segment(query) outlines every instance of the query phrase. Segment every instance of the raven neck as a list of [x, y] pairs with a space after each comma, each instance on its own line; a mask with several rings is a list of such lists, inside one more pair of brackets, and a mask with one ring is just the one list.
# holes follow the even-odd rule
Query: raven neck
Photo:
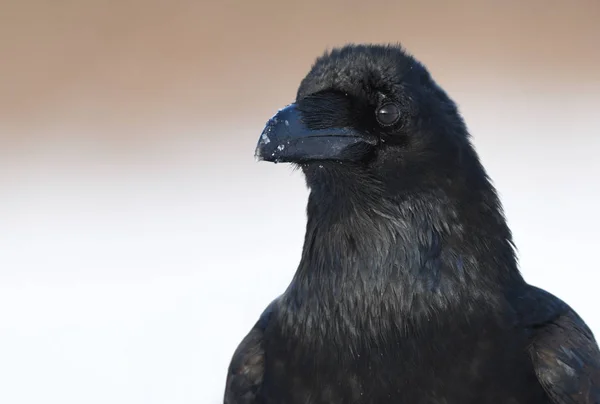
[[308, 219], [302, 258], [294, 279], [287, 293], [289, 302], [297, 308], [305, 307], [330, 317], [336, 313], [347, 322], [352, 322], [352, 313], [340, 313], [345, 310], [366, 313], [383, 321], [387, 318], [396, 319], [398, 314], [411, 321], [418, 321], [442, 315], [449, 310], [466, 314], [486, 306], [492, 311], [501, 307], [508, 292], [516, 285], [524, 282], [518, 271], [509, 230], [500, 211], [490, 207], [489, 199], [496, 200], [493, 189], [479, 203], [463, 209], [440, 191], [410, 195], [395, 199], [388, 199], [373, 192], [353, 190], [352, 195], [346, 193], [338, 198], [331, 193], [324, 194], [312, 189], [307, 209]]

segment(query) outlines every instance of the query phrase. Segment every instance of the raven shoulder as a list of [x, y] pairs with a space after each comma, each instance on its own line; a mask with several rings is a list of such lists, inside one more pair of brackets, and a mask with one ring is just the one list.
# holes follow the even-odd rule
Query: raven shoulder
[[531, 331], [531, 340], [528, 348], [538, 380], [548, 395], [555, 404], [595, 404], [600, 403], [600, 350], [593, 334], [587, 325], [573, 309], [556, 297], [541, 289], [531, 287], [527, 293], [519, 299], [520, 306], [518, 310], [524, 323]]
[[279, 299], [275, 299], [265, 310], [258, 321], [238, 346], [231, 360], [227, 374], [224, 400], [224, 404], [255, 404], [263, 381], [265, 366], [265, 362], [264, 333], [267, 327], [272, 313]]

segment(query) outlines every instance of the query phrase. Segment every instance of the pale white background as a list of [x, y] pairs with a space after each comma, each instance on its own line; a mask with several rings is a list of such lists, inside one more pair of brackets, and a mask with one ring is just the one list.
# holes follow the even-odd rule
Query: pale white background
[[322, 8], [321, 25], [308, 34], [304, 23], [313, 13], [264, 2], [234, 13], [213, 5], [211, 9], [177, 1], [173, 7], [128, 1], [109, 10], [93, 2], [81, 7], [62, 1], [49, 10], [29, 0], [28, 6], [2, 6], [23, 23], [4, 26], [4, 66], [0, 134], [0, 403], [220, 403], [230, 355], [266, 305], [287, 287], [298, 262], [303, 240], [307, 192], [301, 174], [286, 166], [254, 162], [253, 150], [265, 120], [290, 99], [311, 62], [325, 47], [350, 41], [405, 41], [412, 52], [426, 63], [460, 105], [482, 159], [499, 190], [518, 246], [522, 271], [527, 280], [564, 298], [600, 333], [597, 253], [599, 242], [600, 121], [597, 117], [600, 94], [596, 49], [598, 8], [591, 2], [581, 8], [552, 11], [531, 5], [524, 9], [517, 3], [498, 9], [465, 8], [466, 17], [439, 9], [432, 24], [426, 9], [405, 3], [393, 7], [380, 2], [380, 13], [357, 3], [340, 16], [335, 1]]

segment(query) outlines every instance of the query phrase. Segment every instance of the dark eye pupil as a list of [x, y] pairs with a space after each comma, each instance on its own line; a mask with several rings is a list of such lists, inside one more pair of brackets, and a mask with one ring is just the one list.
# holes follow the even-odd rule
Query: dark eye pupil
[[400, 113], [399, 108], [394, 104], [386, 104], [377, 110], [377, 119], [381, 125], [390, 125], [394, 123], [399, 119]]

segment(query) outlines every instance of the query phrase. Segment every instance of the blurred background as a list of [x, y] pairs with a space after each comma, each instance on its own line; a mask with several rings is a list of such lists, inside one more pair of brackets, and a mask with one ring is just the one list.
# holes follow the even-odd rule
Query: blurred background
[[501, 194], [519, 251], [521, 267], [525, 278], [565, 299], [600, 333], [597, 250], [600, 240], [599, 138], [600, 72], [600, 3], [596, 1], [335, 1], [222, 1], [92, 0], [82, 1], [0, 0], [0, 403], [221, 403], [227, 364], [235, 348], [269, 302], [286, 288], [298, 263], [303, 241], [307, 193], [301, 174], [286, 166], [254, 162], [253, 150], [264, 123], [280, 107], [293, 100], [297, 85], [323, 50], [350, 42], [400, 42], [423, 63], [460, 106], [482, 159]]

